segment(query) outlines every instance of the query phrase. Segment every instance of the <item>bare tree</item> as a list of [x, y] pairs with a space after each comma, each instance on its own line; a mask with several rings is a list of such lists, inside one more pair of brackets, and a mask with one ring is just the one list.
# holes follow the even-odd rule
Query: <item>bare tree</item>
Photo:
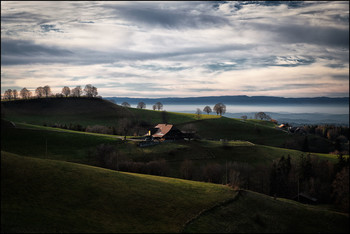
[[47, 85], [43, 87], [43, 94], [44, 94], [46, 98], [51, 94], [51, 90], [50, 86]]
[[158, 111], [163, 109], [163, 104], [160, 102], [156, 102], [158, 103], [155, 103], [156, 108]]
[[212, 164], [208, 164], [202, 168], [203, 179], [208, 182], [217, 183], [221, 183], [222, 181], [223, 176], [222, 173], [222, 167], [220, 164], [216, 163], [210, 163]]
[[90, 84], [87, 84], [84, 89], [84, 93], [85, 92], [87, 97], [96, 97], [98, 93], [97, 90], [98, 89]]
[[5, 91], [4, 94], [4, 99], [7, 100], [5, 99], [10, 100], [11, 100], [13, 96], [13, 92], [12, 89], [9, 89]]
[[210, 106], [205, 106], [203, 110], [205, 112], [208, 114], [212, 112], [212, 108], [211, 110]]
[[94, 85], [92, 88], [92, 96], [95, 97], [98, 95], [97, 89]]
[[188, 159], [185, 159], [182, 163], [180, 169], [181, 174], [182, 178], [186, 179], [190, 179], [189, 180], [193, 178], [194, 170], [194, 166], [192, 161]]
[[127, 102], [123, 102], [121, 105], [125, 107], [130, 107], [130, 104]]
[[73, 90], [72, 88], [71, 94], [72, 92], [72, 96], [76, 97], [80, 97], [82, 95], [82, 91], [81, 86], [76, 86]]
[[156, 110], [156, 106], [155, 103], [152, 107], [153, 110]]
[[44, 93], [44, 91], [43, 87], [39, 86], [41, 87], [36, 88], [35, 92], [38, 98], [39, 98], [43, 97]]
[[229, 179], [230, 183], [229, 183], [231, 187], [233, 187], [235, 189], [239, 189], [240, 187], [241, 180], [240, 176], [240, 172], [237, 170], [231, 169], [229, 172]]
[[31, 93], [28, 89], [24, 88], [20, 91], [20, 96], [24, 99], [28, 99], [31, 95]]
[[139, 102], [137, 108], [143, 109], [146, 108], [146, 104], [143, 102]]
[[12, 91], [13, 99], [17, 99], [18, 97], [18, 91], [16, 90], [14, 90]]
[[266, 119], [264, 120], [269, 120], [272, 118], [270, 116], [263, 112], [257, 112], [259, 113], [255, 113], [255, 119], [260, 119], [261, 120]]
[[126, 136], [130, 133], [132, 125], [132, 124], [131, 120], [127, 118], [123, 118], [118, 121], [118, 128], [120, 133], [124, 135], [124, 140], [126, 140]]
[[220, 116], [221, 116], [226, 113], [226, 106], [222, 103], [218, 103], [214, 106], [213, 110], [218, 114], [216, 115], [220, 114]]
[[70, 94], [70, 88], [66, 86], [65, 85], [62, 89], [62, 94], [66, 97], [68, 97]]
[[197, 108], [195, 114], [196, 114], [198, 119], [200, 119], [200, 114], [201, 116], [202, 112], [199, 108]]
[[335, 199], [335, 204], [341, 209], [345, 212], [349, 212], [349, 168], [348, 166], [343, 168], [340, 172], [336, 174], [335, 180], [332, 183], [333, 192], [332, 195]]

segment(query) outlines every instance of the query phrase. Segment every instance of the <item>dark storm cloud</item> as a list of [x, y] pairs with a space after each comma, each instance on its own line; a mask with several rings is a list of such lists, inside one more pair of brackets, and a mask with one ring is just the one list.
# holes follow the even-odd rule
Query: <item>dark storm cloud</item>
[[[125, 60], [136, 60], [140, 61], [154, 59], [160, 59], [181, 56], [187, 56], [199, 54], [216, 53], [227, 51], [243, 50], [250, 46], [246, 45], [229, 45], [206, 47], [200, 47], [186, 48], [171, 52], [156, 52], [152, 53], [148, 52], [142, 52], [120, 49], [118, 49], [112, 52], [104, 52], [78, 48], [69, 50], [60, 47], [40, 45], [28, 40], [9, 40], [5, 39], [1, 41], [1, 53], [2, 59], [1, 61], [2, 65], [36, 64], [37, 63], [47, 64], [54, 63], [77, 64], [82, 65], [95, 64], [112, 63]], [[168, 69], [176, 71], [186, 69], [184, 68], [178, 68], [174, 67]]]
[[[1, 39], [1, 64], [4, 65], [28, 64], [33, 63], [45, 63], [45, 61], [53, 61], [57, 62], [57, 57], [58, 58], [66, 56], [73, 56], [72, 52], [68, 50], [56, 47], [35, 44], [34, 42], [27, 40], [13, 40]], [[64, 61], [58, 60], [58, 61], [62, 62]]]
[[292, 25], [294, 24], [286, 25], [275, 25], [260, 23], [251, 23], [255, 30], [260, 30], [266, 32], [270, 32], [274, 33], [275, 37], [275, 43], [304, 43], [320, 45], [332, 46], [349, 48], [349, 29], [341, 29], [330, 27], [317, 26], [305, 25]]
[[349, 80], [349, 74], [345, 74], [347, 75], [334, 75], [333, 74], [332, 79], [337, 80], [345, 80], [343, 81]]
[[195, 28], [218, 27], [230, 24], [230, 22], [227, 18], [215, 15], [213, 15], [201, 12], [202, 13], [193, 13], [188, 10], [184, 10], [182, 9], [178, 10], [158, 8], [156, 10], [146, 5], [142, 5], [136, 6], [132, 5], [130, 6], [108, 6], [108, 10], [112, 8], [117, 16], [127, 20], [134, 23], [148, 26], [153, 27], [162, 27], [170, 29], [187, 28]]
[[60, 56], [71, 55], [72, 53], [68, 50], [64, 49], [56, 48], [52, 46], [47, 46], [35, 44], [34, 42], [27, 40], [7, 40], [5, 39], [1, 41], [1, 47], [2, 55], [4, 56], [9, 55], [30, 56], [34, 56], [39, 54], [43, 54]]

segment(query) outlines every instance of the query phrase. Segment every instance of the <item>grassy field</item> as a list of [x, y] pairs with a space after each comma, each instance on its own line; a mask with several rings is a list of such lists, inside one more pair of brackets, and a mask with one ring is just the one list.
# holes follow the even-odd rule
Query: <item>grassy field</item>
[[[163, 122], [162, 111], [156, 111], [141, 109], [123, 107], [102, 99], [74, 98], [50, 98], [46, 99], [40, 99], [22, 100], [2, 102], [3, 113], [6, 119], [17, 122], [22, 122], [32, 124], [41, 125], [45, 124], [49, 126], [55, 124], [79, 124], [85, 127], [91, 125], [117, 126], [119, 120], [125, 118], [132, 120], [144, 121], [151, 124], [155, 125]], [[166, 116], [169, 123], [177, 124], [196, 120], [198, 117], [194, 114], [190, 114], [170, 112], [166, 112]], [[201, 115], [201, 119], [215, 118], [219, 118], [219, 116], [213, 115]]]
[[40, 127], [32, 129], [22, 128], [17, 128], [1, 129], [1, 140], [2, 150], [3, 150], [23, 155], [44, 158], [61, 160], [82, 163], [93, 164], [95, 159], [89, 156], [89, 150], [94, 150], [98, 144], [118, 144], [121, 140], [107, 135], [97, 134], [82, 134], [74, 132], [56, 130], [51, 128]]
[[280, 199], [274, 200], [270, 197], [250, 192], [245, 192], [237, 197], [237, 192], [226, 186], [213, 184], [146, 175], [119, 172], [78, 164], [53, 160], [25, 157], [1, 151], [1, 231], [7, 233], [32, 232], [91, 232], [182, 232], [332, 232], [348, 232], [348, 215], [333, 212]]
[[[195, 121], [197, 120], [210, 119], [216, 119], [221, 118], [221, 116], [215, 115], [211, 115], [201, 114], [199, 119], [197, 115], [188, 113], [166, 112], [166, 117], [165, 117], [167, 121], [168, 122], [172, 124], [178, 124]], [[142, 120], [153, 124], [154, 125], [165, 122], [162, 116], [162, 112], [142, 109], [132, 108], [128, 108], [130, 112], [132, 112], [138, 119], [142, 119]]]
[[[113, 145], [115, 149], [123, 158], [135, 161], [148, 162], [153, 160], [164, 159], [167, 161], [170, 168], [168, 175], [174, 177], [180, 177], [180, 169], [182, 162], [186, 159], [192, 160], [197, 168], [211, 163], [218, 163], [223, 165], [227, 162], [238, 162], [247, 163], [252, 166], [265, 165], [270, 165], [272, 161], [290, 155], [293, 160], [297, 160], [305, 152], [281, 148], [254, 144], [246, 141], [229, 141], [225, 143], [218, 141], [203, 140], [186, 142], [186, 141], [168, 142], [153, 146], [144, 148], [137, 147], [137, 142], [124, 142], [116, 136], [92, 133], [88, 133], [24, 124], [17, 124], [17, 128], [1, 129], [1, 140], [2, 150], [13, 153], [27, 156], [59, 160], [74, 162], [92, 165], [96, 165], [96, 158], [94, 152], [97, 146], [101, 144], [106, 144]], [[337, 155], [312, 153], [321, 159], [333, 162], [337, 161]]]
[[[243, 120], [222, 117], [218, 119], [209, 119], [193, 122], [193, 126], [200, 138], [213, 139], [244, 140], [249, 141], [257, 144], [274, 146], [279, 147], [285, 147], [290, 141], [303, 142], [305, 136], [296, 135], [292, 135], [277, 129], [273, 123], [267, 121], [253, 120], [241, 121]], [[314, 135], [308, 136], [309, 146], [311, 152], [325, 152], [332, 144], [328, 140]], [[180, 127], [187, 125], [185, 124], [181, 124]]]
[[349, 232], [349, 216], [344, 214], [320, 209], [310, 205], [305, 205], [289, 200], [279, 198], [275, 200], [271, 197], [250, 191], [246, 191], [242, 190], [234, 201], [224, 206], [220, 206], [205, 213], [185, 227], [184, 232], [203, 233], [203, 232], [210, 233], [278, 233], [284, 232], [293, 233], [345, 233]]
[[1, 220], [2, 232], [109, 232], [179, 232], [187, 221], [203, 210], [235, 196], [235, 192], [226, 186], [154, 176], [118, 172], [89, 166], [52, 160], [24, 157], [7, 153], [1, 151]]
[[[55, 124], [68, 125], [73, 124], [74, 125], [78, 124], [85, 127], [87, 126], [100, 125], [112, 127], [117, 127], [120, 120], [125, 119], [134, 121], [134, 125], [137, 123], [143, 123], [151, 127], [166, 120], [168, 123], [177, 125], [180, 129], [185, 130], [190, 124], [199, 137], [205, 139], [216, 139], [243, 140], [252, 142], [256, 144], [299, 149], [305, 137], [296, 135], [290, 135], [283, 131], [276, 129], [276, 125], [269, 121], [251, 120], [242, 121], [244, 120], [222, 117], [218, 116], [214, 114], [210, 115], [201, 115], [199, 120], [197, 115], [191, 114], [169, 112], [155, 111], [142, 109], [122, 107], [102, 99], [72, 98], [50, 98], [46, 99], [37, 99], [2, 102], [2, 110], [5, 119], [19, 123], [26, 123], [30, 124], [51, 126]], [[310, 152], [317, 152], [328, 153], [332, 147], [332, 143], [325, 139], [311, 134], [308, 138]], [[143, 129], [140, 134], [145, 133]]]
[[[293, 136], [276, 129], [274, 124], [268, 121], [250, 120], [245, 121], [213, 115], [204, 115], [198, 120], [196, 115], [179, 113], [163, 112], [121, 107], [101, 99], [39, 99], [2, 102], [2, 109], [5, 119], [16, 122], [13, 128], [10, 122], [2, 121], [1, 138], [1, 232], [200, 232], [348, 232], [348, 215], [337, 213], [319, 207], [303, 205], [289, 200], [281, 199], [274, 200], [268, 196], [247, 191], [236, 192], [228, 186], [177, 179], [181, 177], [180, 168], [185, 159], [191, 160], [198, 172], [206, 165], [221, 164], [236, 162], [244, 163], [256, 170], [270, 166], [272, 161], [289, 155], [294, 163], [304, 152], [283, 148], [289, 141], [302, 140], [304, 136]], [[190, 123], [202, 140], [167, 142], [144, 148], [137, 147], [137, 142], [121, 140], [121, 136], [82, 132], [42, 126], [56, 123], [69, 124], [114, 126], [124, 118], [147, 122], [154, 125], [166, 119], [170, 123], [174, 123], [181, 129], [185, 129]], [[137, 162], [149, 162], [153, 160], [165, 159], [169, 168], [165, 177], [128, 173], [99, 168], [94, 165], [100, 165], [95, 152], [97, 147], [102, 144], [112, 145], [117, 153], [119, 160], [131, 160]], [[331, 143], [316, 137], [309, 136], [310, 149], [318, 145], [326, 145]], [[312, 153], [315, 157], [333, 162], [337, 161], [336, 155], [316, 153]]]

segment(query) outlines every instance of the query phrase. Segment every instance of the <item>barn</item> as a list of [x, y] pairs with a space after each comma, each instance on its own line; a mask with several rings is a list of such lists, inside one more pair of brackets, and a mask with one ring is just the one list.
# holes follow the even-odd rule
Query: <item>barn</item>
[[184, 138], [184, 134], [172, 124], [159, 124], [154, 127], [150, 129], [147, 135], [147, 136], [151, 136], [154, 138], [152, 139], [161, 140], [180, 140]]

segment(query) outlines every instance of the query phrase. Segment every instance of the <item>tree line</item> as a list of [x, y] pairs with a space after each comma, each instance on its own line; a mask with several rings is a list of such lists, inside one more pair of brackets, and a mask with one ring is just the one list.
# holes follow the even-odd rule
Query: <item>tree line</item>
[[59, 97], [83, 97], [81, 96], [90, 97], [98, 97], [98, 92], [96, 87], [91, 85], [92, 84], [87, 84], [83, 90], [80, 85], [75, 87], [76, 88], [71, 89], [67, 86], [63, 87], [61, 92], [59, 93], [53, 94], [51, 90], [51, 87], [47, 85], [42, 87], [42, 86], [36, 88], [34, 92], [34, 94], [26, 88], [25, 87], [18, 92], [16, 89], [12, 90], [13, 89], [9, 89], [4, 92], [3, 99], [6, 100], [15, 100], [20, 98], [24, 99], [28, 99], [34, 97], [38, 98]]
[[[208, 114], [209, 114], [214, 111], [215, 113], [216, 111], [216, 114], [221, 116], [226, 113], [226, 105], [225, 105], [222, 103], [216, 103], [212, 110], [210, 106], [206, 106], [203, 108], [203, 112], [207, 113]], [[202, 113], [200, 109], [198, 108], [197, 107], [196, 113], [198, 116]]]
[[[203, 110], [204, 113], [205, 111], [208, 115], [209, 114], [214, 111], [217, 115], [221, 115], [221, 116], [226, 113], [226, 106], [222, 103], [217, 103], [213, 108], [213, 109], [209, 106], [205, 106]], [[163, 110], [163, 104], [160, 102], [156, 102], [152, 107], [153, 110], [159, 110], [157, 111]], [[137, 108], [141, 109], [145, 109], [146, 108], [146, 104], [144, 102], [140, 102], [137, 104]], [[131, 107], [131, 106], [128, 102], [124, 102], [120, 105], [126, 107]], [[196, 114], [199, 116], [203, 112], [198, 108], [197, 107]]]
[[[332, 163], [327, 160], [322, 160], [309, 154], [305, 155], [301, 154], [297, 159], [292, 160], [290, 156], [283, 156], [269, 164], [254, 166], [244, 162], [230, 161], [223, 164], [215, 163], [208, 163], [200, 166], [190, 159], [185, 159], [178, 169], [180, 178], [191, 180], [208, 182], [228, 185], [236, 189], [246, 189], [276, 197], [280, 197], [297, 200], [298, 194], [304, 193], [318, 200], [318, 203], [325, 204], [332, 204], [342, 211], [349, 212], [349, 159], [339, 154], [337, 163]], [[148, 162], [140, 162], [131, 160], [122, 153], [114, 146], [104, 144], [97, 147], [94, 152], [89, 152], [99, 166], [115, 170], [164, 176], [169, 176], [170, 172], [170, 167], [167, 161], [161, 158]]]
[[[158, 111], [163, 109], [163, 104], [160, 102], [155, 103], [152, 107], [153, 109], [154, 110], [158, 110]], [[137, 106], [137, 108], [141, 109], [145, 109], [146, 108], [146, 104], [143, 102], [139, 102]], [[131, 106], [128, 102], [124, 102], [120, 105], [126, 107], [131, 107]]]

